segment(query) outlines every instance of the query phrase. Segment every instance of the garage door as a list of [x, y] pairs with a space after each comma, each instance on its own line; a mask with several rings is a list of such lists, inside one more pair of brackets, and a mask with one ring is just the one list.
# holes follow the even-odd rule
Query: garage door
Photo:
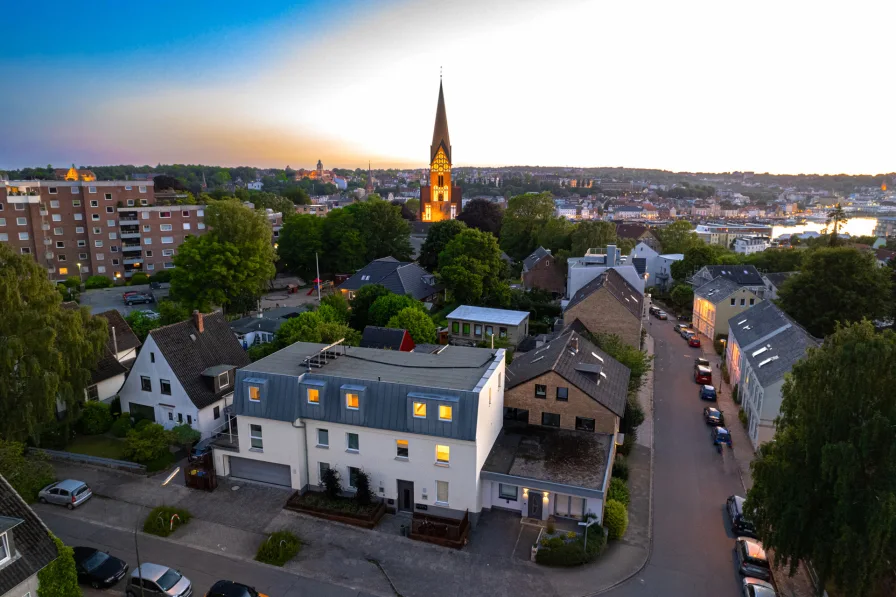
[[291, 475], [290, 466], [254, 460], [229, 456], [230, 472], [231, 477], [291, 487]]

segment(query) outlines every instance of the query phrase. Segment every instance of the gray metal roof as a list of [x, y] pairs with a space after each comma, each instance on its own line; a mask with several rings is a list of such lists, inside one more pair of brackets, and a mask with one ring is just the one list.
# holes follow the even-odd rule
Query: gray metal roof
[[256, 331], [262, 331], [275, 334], [282, 324], [306, 310], [306, 306], [298, 306], [296, 307], [282, 307], [270, 309], [262, 312], [261, 317], [256, 316], [249, 316], [229, 322], [229, 326], [235, 333], [244, 334]]
[[761, 275], [754, 265], [707, 265], [700, 269], [705, 272], [713, 279], [722, 276], [742, 286], [763, 286], [763, 281]]
[[740, 285], [725, 277], [720, 276], [694, 290], [695, 295], [701, 298], [705, 299], [714, 304], [717, 304], [741, 288]]
[[482, 307], [462, 305], [450, 313], [447, 317], [448, 320], [454, 319], [486, 323], [502, 325], [518, 325], [528, 318], [531, 313], [524, 311], [517, 311]]

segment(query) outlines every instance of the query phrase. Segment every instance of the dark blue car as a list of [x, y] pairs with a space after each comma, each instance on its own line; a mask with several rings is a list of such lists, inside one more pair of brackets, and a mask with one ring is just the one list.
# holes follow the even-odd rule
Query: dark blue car
[[730, 433], [726, 428], [722, 427], [715, 427], [711, 433], [711, 437], [714, 445], [718, 445], [727, 444], [730, 448], [732, 445], [732, 439]]
[[699, 396], [700, 396], [701, 400], [717, 401], [717, 395], [716, 391], [714, 387], [710, 385], [701, 385]]

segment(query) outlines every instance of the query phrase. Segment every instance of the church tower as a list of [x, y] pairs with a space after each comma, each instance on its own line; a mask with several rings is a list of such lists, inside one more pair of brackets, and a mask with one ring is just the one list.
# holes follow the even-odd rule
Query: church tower
[[442, 83], [440, 84], [435, 122], [430, 150], [430, 165], [429, 186], [421, 186], [421, 198], [420, 219], [425, 222], [435, 222], [451, 219], [455, 219], [460, 212], [461, 204], [461, 188], [452, 185], [451, 169], [452, 165], [452, 155]]

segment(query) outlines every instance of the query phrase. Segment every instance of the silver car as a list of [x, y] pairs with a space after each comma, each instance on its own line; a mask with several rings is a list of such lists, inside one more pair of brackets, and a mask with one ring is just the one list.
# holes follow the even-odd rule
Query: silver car
[[177, 570], [166, 566], [150, 563], [143, 563], [131, 573], [126, 592], [126, 597], [191, 597], [193, 592], [191, 582]]
[[69, 479], [51, 484], [41, 490], [38, 495], [40, 503], [49, 503], [67, 506], [71, 510], [79, 506], [92, 497], [92, 492], [86, 483], [76, 480]]
[[776, 597], [777, 595], [773, 585], [770, 583], [757, 578], [745, 577], [742, 584], [742, 591], [743, 597]]

